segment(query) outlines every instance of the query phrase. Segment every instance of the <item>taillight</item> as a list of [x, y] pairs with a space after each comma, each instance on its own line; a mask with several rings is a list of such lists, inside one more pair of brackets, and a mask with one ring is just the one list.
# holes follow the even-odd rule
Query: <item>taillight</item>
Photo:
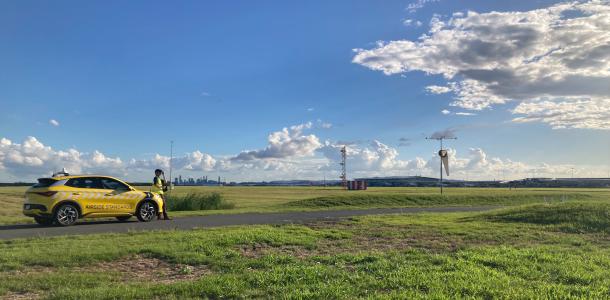
[[46, 192], [35, 192], [35, 194], [41, 195], [43, 196], [50, 197], [56, 194], [58, 192], [54, 191], [48, 191]]

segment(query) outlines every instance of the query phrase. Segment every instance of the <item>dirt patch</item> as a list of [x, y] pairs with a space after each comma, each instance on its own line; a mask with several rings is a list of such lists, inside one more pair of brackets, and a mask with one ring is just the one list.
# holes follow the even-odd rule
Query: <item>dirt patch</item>
[[1, 296], [0, 295], [0, 299], [5, 300], [26, 300], [39, 299], [43, 298], [38, 294], [36, 293], [26, 292], [22, 293], [14, 292], [10, 292], [6, 294]]
[[123, 281], [150, 281], [160, 283], [169, 283], [187, 280], [194, 280], [206, 274], [212, 273], [206, 266], [194, 266], [183, 264], [171, 264], [165, 261], [155, 258], [151, 258], [140, 256], [135, 256], [114, 261], [98, 263], [90, 267], [82, 268], [83, 271], [90, 272], [102, 271], [107, 272], [119, 273]]

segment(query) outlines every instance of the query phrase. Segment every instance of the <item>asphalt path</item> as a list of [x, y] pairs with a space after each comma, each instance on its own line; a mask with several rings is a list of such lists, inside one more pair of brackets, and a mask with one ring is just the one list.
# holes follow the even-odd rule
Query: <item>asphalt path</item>
[[354, 210], [335, 210], [300, 212], [266, 213], [248, 213], [182, 217], [167, 221], [138, 222], [135, 217], [129, 222], [106, 221], [80, 222], [72, 226], [66, 227], [42, 226], [35, 224], [11, 225], [0, 226], [0, 239], [28, 238], [73, 235], [82, 235], [106, 233], [120, 233], [157, 230], [189, 230], [197, 228], [203, 228], [240, 225], [283, 224], [299, 224], [323, 220], [336, 220], [344, 218], [367, 215], [434, 212], [440, 213], [457, 212], [473, 212], [484, 211], [499, 208], [495, 206], [480, 206], [478, 207], [435, 207], [389, 208]]

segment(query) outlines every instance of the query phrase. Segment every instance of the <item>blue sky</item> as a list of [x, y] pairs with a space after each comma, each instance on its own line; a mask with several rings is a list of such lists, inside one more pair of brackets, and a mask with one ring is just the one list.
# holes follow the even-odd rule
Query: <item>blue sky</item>
[[[348, 141], [354, 152], [354, 174], [369, 175], [429, 173], [437, 145], [423, 138], [449, 127], [460, 139], [447, 143], [454, 151], [459, 173], [455, 176], [491, 178], [505, 168], [520, 168], [511, 176], [520, 177], [537, 168], [547, 176], [568, 176], [565, 171], [575, 167], [582, 176], [606, 176], [610, 163], [610, 131], [603, 119], [588, 127], [577, 124], [590, 117], [579, 111], [558, 112], [539, 105], [549, 96], [551, 103], [573, 104], [572, 94], [543, 93], [512, 100], [514, 91], [491, 94], [509, 100], [474, 110], [466, 104], [450, 106], [460, 91], [438, 94], [429, 91], [427, 86], [446, 86], [468, 76], [446, 78], [450, 71], [404, 62], [387, 61], [388, 44], [394, 41], [422, 41], [421, 35], [433, 36], [431, 19], [441, 19], [449, 32], [457, 29], [447, 25], [455, 13], [526, 12], [553, 7], [558, 1], [417, 1], [230, 1], [52, 1], [5, 1], [0, 3], [0, 134], [6, 145], [0, 157], [0, 180], [28, 179], [44, 175], [64, 162], [81, 172], [106, 172], [135, 179], [148, 178], [148, 168], [163, 164], [163, 157], [169, 154], [169, 140], [175, 140], [175, 155], [185, 159], [179, 170], [193, 176], [221, 174], [239, 180], [262, 178], [318, 178], [332, 172], [337, 164], [324, 148]], [[317, 139], [311, 144], [295, 143], [307, 149], [285, 153], [268, 141], [268, 135], [288, 127], [288, 142], [312, 135]], [[601, 94], [578, 93], [589, 108], [609, 100], [602, 87]], [[278, 150], [272, 155], [255, 155], [248, 162], [232, 159], [244, 150]], [[525, 100], [535, 104], [517, 109], [532, 119], [527, 122], [516, 122], [514, 110]], [[578, 65], [575, 70], [607, 79], [605, 66], [596, 71]], [[76, 149], [79, 161], [68, 164], [59, 152]], [[605, 15], [602, 8], [576, 7], [588, 16]], [[41, 152], [25, 150], [27, 137], [35, 137]], [[557, 114], [580, 114], [576, 121], [552, 121]], [[475, 170], [476, 160], [476, 149], [484, 150], [485, 166]], [[400, 49], [401, 53], [420, 56], [433, 63], [422, 50]], [[214, 160], [206, 165], [192, 155], [196, 150]], [[356, 161], [367, 158], [367, 148], [379, 160], [371, 163]], [[533, 120], [532, 111], [550, 114], [545, 120]], [[91, 162], [96, 151], [111, 160]], [[394, 62], [406, 67], [397, 72], [387, 69]], [[308, 123], [312, 125], [291, 131], [290, 126]], [[503, 160], [502, 167], [494, 167], [491, 158]], [[27, 156], [41, 159], [41, 163], [28, 163]], [[232, 168], [220, 167], [221, 161], [232, 162]], [[607, 110], [596, 118], [608, 119]], [[486, 87], [483, 98], [494, 88]], [[595, 58], [607, 64], [608, 57]], [[456, 111], [476, 116], [455, 115]], [[378, 141], [391, 150], [373, 144]], [[518, 167], [506, 161], [522, 163]]]

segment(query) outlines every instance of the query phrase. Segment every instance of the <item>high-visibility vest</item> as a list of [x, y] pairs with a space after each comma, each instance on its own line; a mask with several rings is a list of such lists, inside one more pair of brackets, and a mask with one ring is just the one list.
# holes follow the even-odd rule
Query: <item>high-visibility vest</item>
[[153, 192], [162, 195], [163, 193], [163, 182], [160, 177], [156, 176], [153, 180], [153, 183], [151, 187], [151, 192]]

